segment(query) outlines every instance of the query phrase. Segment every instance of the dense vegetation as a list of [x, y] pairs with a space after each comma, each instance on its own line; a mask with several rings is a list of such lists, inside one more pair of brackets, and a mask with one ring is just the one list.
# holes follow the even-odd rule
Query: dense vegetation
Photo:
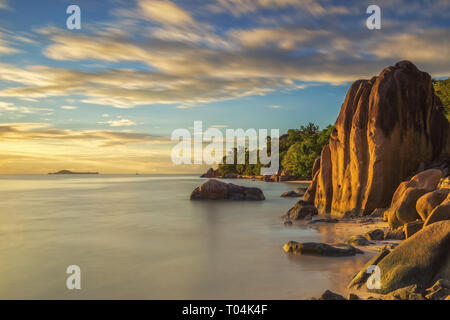
[[449, 78], [445, 80], [433, 80], [434, 87], [436, 94], [441, 100], [445, 109], [445, 112], [448, 119], [450, 119], [450, 78]]
[[[280, 137], [280, 170], [287, 169], [291, 175], [296, 176], [310, 176], [314, 160], [319, 156], [322, 149], [328, 142], [333, 126], [329, 125], [326, 129], [320, 130], [318, 126], [310, 122], [307, 126], [302, 126], [298, 129], [291, 129], [284, 135]], [[246, 164], [221, 164], [218, 168], [219, 175], [225, 175], [231, 173], [245, 175], [259, 175], [262, 166], [258, 159], [258, 164], [248, 164], [248, 159], [249, 153], [246, 149]], [[235, 161], [236, 159], [236, 151], [235, 153]], [[270, 151], [270, 142], [269, 149]]]

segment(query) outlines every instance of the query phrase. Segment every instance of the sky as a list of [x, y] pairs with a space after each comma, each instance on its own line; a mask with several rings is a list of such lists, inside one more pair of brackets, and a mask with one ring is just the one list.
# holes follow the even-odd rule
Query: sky
[[[450, 74], [450, 0], [337, 1], [333, 0], [109, 0], [100, 1], [84, 0], [0, 0], [0, 174], [48, 173], [64, 169], [108, 173], [191, 173], [204, 171], [205, 165], [174, 165], [170, 157], [172, 147], [171, 134], [177, 128], [192, 129], [194, 121], [203, 121], [203, 128], [236, 129], [280, 129], [280, 133], [313, 122], [322, 128], [334, 123], [349, 87], [354, 80], [372, 78], [383, 69], [401, 60], [409, 60], [436, 78], [447, 78]], [[69, 30], [66, 26], [67, 6], [77, 4], [81, 10], [81, 29]], [[366, 25], [368, 6], [374, 4], [381, 8], [381, 30], [369, 30]]]

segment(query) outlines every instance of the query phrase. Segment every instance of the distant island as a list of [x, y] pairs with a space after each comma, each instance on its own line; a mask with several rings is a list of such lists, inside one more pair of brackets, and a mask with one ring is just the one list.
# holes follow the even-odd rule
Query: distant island
[[50, 174], [99, 174], [99, 172], [75, 172], [68, 170], [60, 170], [60, 171], [53, 173], [47, 173]]

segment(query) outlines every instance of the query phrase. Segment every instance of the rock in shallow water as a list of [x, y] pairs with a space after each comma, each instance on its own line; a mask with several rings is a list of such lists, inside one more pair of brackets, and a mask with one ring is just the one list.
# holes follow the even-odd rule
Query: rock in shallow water
[[346, 300], [343, 296], [333, 292], [329, 290], [326, 290], [319, 298], [318, 300]]
[[308, 216], [314, 216], [318, 214], [318, 212], [317, 208], [310, 204], [302, 200], [299, 200], [292, 208], [288, 210], [287, 214], [283, 217], [286, 219], [297, 220], [303, 219]]
[[350, 245], [361, 246], [366, 246], [374, 244], [374, 243], [366, 239], [364, 236], [360, 235], [356, 235], [352, 236], [344, 242]]
[[337, 219], [330, 218], [327, 218], [323, 219], [315, 219], [308, 222], [308, 224], [326, 223], [329, 223], [334, 224], [332, 223], [337, 223], [340, 221]]
[[303, 196], [303, 193], [299, 193], [295, 191], [286, 191], [288, 192], [284, 192], [280, 197], [299, 197]]
[[365, 234], [364, 237], [368, 240], [384, 240], [384, 230], [380, 229], [375, 229]]
[[313, 242], [301, 243], [293, 241], [290, 241], [284, 245], [283, 248], [286, 253], [308, 255], [314, 255], [334, 257], [345, 256], [353, 256], [357, 254], [362, 254], [362, 251], [349, 245], [343, 244], [337, 244], [333, 246], [323, 243], [315, 243]]
[[246, 200], [248, 201], [265, 200], [263, 192], [258, 188], [252, 188], [240, 186], [230, 183], [226, 183], [211, 179], [206, 182], [202, 185], [198, 187], [192, 192], [190, 196], [190, 200]]

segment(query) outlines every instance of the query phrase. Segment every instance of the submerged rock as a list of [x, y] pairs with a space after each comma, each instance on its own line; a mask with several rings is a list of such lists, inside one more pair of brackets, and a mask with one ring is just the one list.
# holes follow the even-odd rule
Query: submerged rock
[[192, 192], [190, 196], [190, 200], [249, 200], [247, 201], [265, 200], [263, 192], [258, 188], [251, 188], [240, 186], [230, 183], [226, 183], [211, 179], [206, 182], [202, 185], [198, 187]]
[[449, 123], [443, 113], [443, 108], [439, 98], [435, 95], [430, 75], [417, 69], [415, 65], [407, 61], [401, 61], [395, 65], [384, 69], [380, 75], [369, 80], [360, 80], [353, 83], [349, 90], [330, 138], [330, 142], [322, 151], [319, 168], [315, 174], [311, 185], [302, 200], [313, 202], [320, 212], [331, 212], [333, 216], [342, 217], [346, 212], [354, 210], [360, 215], [370, 214], [374, 209], [388, 207], [393, 195], [400, 182], [404, 180], [424, 162], [424, 167], [442, 154], [450, 150], [449, 136]]
[[341, 244], [334, 245], [334, 246], [323, 243], [317, 243], [313, 242], [301, 243], [293, 241], [290, 241], [284, 245], [283, 248], [286, 253], [308, 255], [314, 255], [334, 257], [345, 256], [353, 256], [357, 254], [362, 254], [362, 251], [349, 245]]
[[364, 236], [360, 235], [356, 235], [352, 236], [344, 242], [351, 245], [360, 246], [366, 246], [374, 244], [373, 242], [367, 240]]
[[339, 221], [339, 220], [331, 218], [325, 218], [323, 219], [315, 219], [308, 222], [308, 224], [327, 223], [338, 223]]

